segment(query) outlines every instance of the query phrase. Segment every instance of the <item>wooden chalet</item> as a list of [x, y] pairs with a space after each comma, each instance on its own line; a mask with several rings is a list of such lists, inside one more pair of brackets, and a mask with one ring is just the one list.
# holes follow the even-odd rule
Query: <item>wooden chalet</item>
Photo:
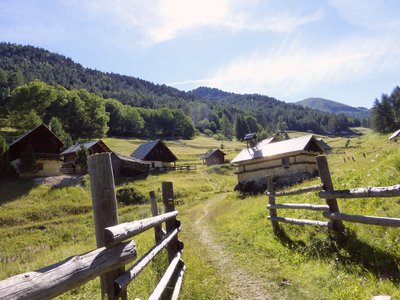
[[265, 176], [272, 175], [276, 185], [280, 186], [292, 184], [317, 175], [318, 171], [315, 157], [324, 152], [317, 140], [313, 135], [309, 135], [301, 137], [277, 142], [265, 140], [259, 143], [254, 147], [249, 147], [241, 151], [231, 162], [236, 165], [236, 173], [238, 177], [238, 183], [235, 189], [248, 192], [266, 189], [266, 181]]
[[42, 124], [21, 136], [9, 145], [9, 150], [11, 163], [18, 172], [18, 166], [20, 162], [21, 155], [26, 149], [30, 148], [34, 155], [36, 161], [36, 165], [32, 174], [20, 174], [26, 176], [52, 176], [60, 174], [61, 158], [60, 152], [65, 145], [46, 125]]
[[202, 156], [203, 162], [205, 164], [208, 166], [220, 164], [223, 164], [225, 161], [225, 153], [219, 149], [215, 149]]
[[133, 158], [140, 160], [149, 165], [151, 170], [167, 170], [172, 167], [175, 167], [176, 162], [178, 159], [166, 145], [166, 144], [159, 139], [141, 145], [129, 156]]
[[88, 150], [89, 155], [96, 154], [94, 153], [112, 152], [108, 146], [101, 140], [92, 141], [73, 145], [61, 153], [64, 162], [61, 171], [62, 173], [71, 174], [79, 174], [81, 171], [79, 167], [75, 164], [75, 160], [78, 152], [82, 146]]
[[148, 176], [149, 170], [149, 164], [143, 162], [143, 161], [130, 157], [126, 156], [113, 152], [112, 151], [111, 157], [112, 165], [113, 169], [114, 177], [119, 178], [123, 177], [138, 178], [144, 178]]

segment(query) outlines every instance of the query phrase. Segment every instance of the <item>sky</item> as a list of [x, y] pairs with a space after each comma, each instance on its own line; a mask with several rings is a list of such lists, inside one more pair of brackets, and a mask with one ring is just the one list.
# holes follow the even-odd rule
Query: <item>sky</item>
[[380, 99], [382, 93], [389, 94], [395, 86], [400, 85], [400, 1], [394, 0], [169, 0], [0, 0], [0, 41], [36, 46], [71, 58], [85, 67], [132, 76], [160, 84], [166, 84], [186, 91], [202, 86], [217, 88], [228, 92], [264, 94], [286, 102], [295, 102], [310, 97], [320, 97], [354, 106], [372, 107], [375, 98]]

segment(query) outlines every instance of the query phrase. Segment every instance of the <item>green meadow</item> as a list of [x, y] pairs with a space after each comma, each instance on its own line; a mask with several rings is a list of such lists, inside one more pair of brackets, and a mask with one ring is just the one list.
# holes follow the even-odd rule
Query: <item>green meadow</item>
[[[199, 157], [210, 149], [223, 147], [227, 160], [231, 160], [246, 144], [235, 141], [219, 141], [209, 137], [199, 136], [191, 140], [176, 140], [165, 142], [179, 159], [178, 164], [197, 164], [197, 171], [178, 171], [150, 175], [147, 179], [133, 182], [118, 181], [115, 188], [133, 187], [147, 196], [150, 191], [154, 191], [161, 202], [161, 181], [173, 181], [176, 205], [183, 226], [178, 238], [184, 242], [183, 259], [187, 268], [181, 293], [181, 299], [252, 299], [260, 296], [265, 299], [370, 299], [376, 295], [391, 295], [393, 299], [400, 299], [400, 229], [345, 223], [348, 238], [338, 245], [326, 229], [285, 224], [280, 225], [284, 233], [279, 239], [273, 235], [266, 207], [268, 200], [265, 195], [248, 196], [232, 191], [238, 180], [231, 165], [205, 167]], [[4, 180], [0, 184], [0, 279], [40, 268], [57, 262], [71, 256], [84, 253], [95, 248], [95, 242], [89, 180], [85, 178], [83, 186], [56, 188], [45, 184], [36, 185], [32, 179]], [[334, 149], [328, 157], [334, 187], [340, 189], [373, 186], [388, 186], [400, 183], [400, 144], [387, 144], [387, 136], [374, 133], [368, 129], [356, 128], [360, 136], [352, 138], [323, 138]], [[351, 214], [400, 217], [400, 198], [395, 198], [338, 200], [340, 211]], [[129, 299], [147, 298], [166, 268], [166, 253], [161, 253], [128, 288]], [[97, 279], [59, 297], [59, 299], [100, 299], [99, 283]], [[131, 221], [151, 216], [150, 205], [121, 205], [119, 209], [120, 222]], [[143, 140], [107, 138], [103, 141], [113, 150], [125, 155], [130, 155]], [[134, 238], [139, 255], [144, 253], [154, 244], [154, 233], [150, 230]], [[323, 204], [315, 192], [297, 196], [277, 198], [277, 203], [289, 202]], [[321, 213], [301, 211], [278, 211], [278, 215], [297, 218], [323, 219]], [[321, 183], [317, 178], [292, 187], [304, 187]], [[288, 133], [293, 138], [301, 133]]]

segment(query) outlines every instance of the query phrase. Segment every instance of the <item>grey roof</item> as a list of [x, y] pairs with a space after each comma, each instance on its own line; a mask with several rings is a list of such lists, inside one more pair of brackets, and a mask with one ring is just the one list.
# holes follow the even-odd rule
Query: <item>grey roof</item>
[[322, 138], [318, 138], [320, 139], [317, 139], [317, 141], [320, 147], [325, 151], [333, 150], [332, 149]]
[[307, 147], [308, 144], [313, 140], [321, 151], [323, 150], [316, 141], [315, 137], [312, 135], [308, 135], [300, 137], [282, 141], [260, 145], [252, 148], [247, 148], [241, 151], [230, 163], [235, 163], [260, 158], [271, 157], [284, 154], [289, 155], [293, 153], [304, 151]]
[[214, 153], [219, 152], [220, 152], [224, 155], [226, 155], [224, 152], [219, 149], [215, 149], [211, 151], [210, 151], [206, 154], [203, 156], [202, 155], [202, 159], [205, 159], [212, 156]]
[[17, 143], [23, 139], [27, 136], [41, 127], [43, 127], [47, 129], [60, 143], [63, 146], [65, 146], [63, 142], [44, 124], [42, 124], [27, 132], [19, 137], [8, 146], [11, 146]]
[[146, 155], [150, 153], [153, 148], [162, 140], [159, 139], [157, 140], [151, 141], [140, 145], [130, 156], [131, 157], [142, 160], [146, 157]]
[[398, 136], [400, 133], [400, 129], [396, 131], [389, 137], [389, 140], [391, 140], [397, 137], [398, 137]]
[[256, 138], [256, 133], [248, 133], [248, 135], [247, 133], [243, 139], [245, 141], [251, 140], [255, 138]]
[[142, 164], [146, 164], [143, 161], [132, 157], [126, 156], [115, 152], [111, 152], [120, 159], [126, 161], [134, 162]]
[[76, 152], [81, 148], [81, 145], [85, 147], [87, 149], [89, 149], [94, 145], [99, 142], [99, 140], [97, 141], [92, 141], [83, 143], [79, 143], [71, 146], [62, 152], [61, 155], [63, 155]]
[[263, 140], [259, 142], [259, 143], [255, 146], [259, 148], [263, 146], [271, 143], [275, 141], [274, 140], [277, 138], [274, 136], [273, 137], [266, 139]]

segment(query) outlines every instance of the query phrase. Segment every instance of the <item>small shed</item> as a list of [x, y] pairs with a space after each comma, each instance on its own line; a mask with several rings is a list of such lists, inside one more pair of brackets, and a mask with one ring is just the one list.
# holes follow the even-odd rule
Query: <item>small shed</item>
[[149, 165], [140, 160], [130, 157], [113, 152], [112, 151], [111, 158], [113, 168], [113, 172], [115, 177], [121, 177], [144, 178], [148, 176], [149, 169]]
[[140, 145], [129, 157], [140, 160], [150, 165], [150, 169], [167, 169], [173, 165], [175, 166], [175, 164], [178, 159], [167, 146], [164, 142], [159, 139]]
[[269, 175], [273, 176], [274, 183], [279, 186], [291, 184], [317, 175], [318, 171], [315, 157], [323, 152], [323, 150], [313, 135], [309, 135], [301, 137], [272, 143], [259, 143], [254, 147], [249, 147], [243, 150], [230, 162], [236, 165], [236, 173], [238, 177], [238, 183], [235, 189], [248, 192], [251, 191], [258, 191], [266, 188], [266, 182], [265, 177]]
[[202, 156], [203, 162], [204, 163], [208, 166], [220, 164], [223, 164], [225, 161], [225, 155], [226, 155], [223, 151], [219, 149], [215, 149]]
[[46, 125], [43, 124], [22, 135], [9, 145], [9, 150], [11, 162], [14, 168], [18, 170], [18, 166], [20, 162], [21, 154], [22, 153], [29, 148], [32, 150], [36, 161], [36, 165], [33, 173], [23, 175], [30, 176], [54, 176], [60, 174], [61, 158], [60, 154], [61, 150], [64, 146], [64, 144]]
[[64, 162], [61, 171], [63, 173], [69, 173], [71, 174], [80, 173], [79, 167], [75, 165], [75, 160], [78, 152], [82, 146], [88, 150], [89, 155], [97, 153], [112, 152], [108, 146], [101, 140], [93, 141], [82, 143], [78, 143], [69, 147], [69, 148], [62, 152]]

